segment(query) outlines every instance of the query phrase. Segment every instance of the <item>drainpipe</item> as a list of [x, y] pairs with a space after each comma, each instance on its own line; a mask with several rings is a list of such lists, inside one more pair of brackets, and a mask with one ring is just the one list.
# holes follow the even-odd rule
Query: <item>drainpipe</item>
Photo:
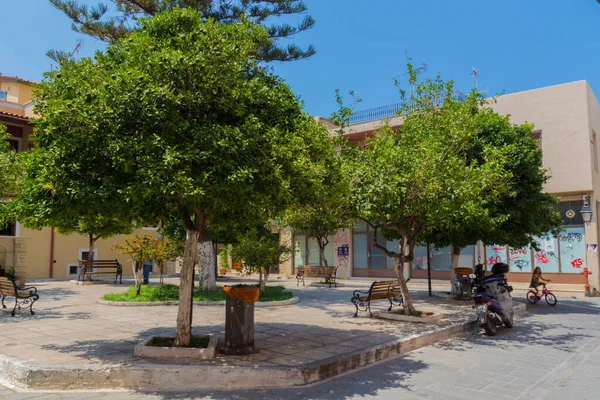
[[55, 234], [54, 227], [51, 227], [50, 249], [49, 272], [49, 278], [53, 278], [53, 274], [54, 254], [54, 246]]

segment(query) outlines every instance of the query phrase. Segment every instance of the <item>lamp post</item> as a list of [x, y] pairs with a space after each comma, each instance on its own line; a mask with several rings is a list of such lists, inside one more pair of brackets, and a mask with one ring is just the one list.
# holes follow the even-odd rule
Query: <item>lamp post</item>
[[[580, 212], [584, 221], [586, 225], [592, 221], [593, 211], [590, 205], [590, 200], [588, 195], [583, 195], [583, 206]], [[588, 276], [592, 274], [588, 269], [589, 268], [584, 268], [584, 272], [580, 273], [584, 275], [585, 291], [585, 296], [591, 296], [590, 286], [589, 283]], [[600, 0], [596, 0], [599, 2], [600, 4]]]
[[593, 211], [590, 205], [590, 200], [588, 195], [583, 195], [583, 206], [580, 211], [583, 221], [587, 224], [591, 222], [593, 214]]

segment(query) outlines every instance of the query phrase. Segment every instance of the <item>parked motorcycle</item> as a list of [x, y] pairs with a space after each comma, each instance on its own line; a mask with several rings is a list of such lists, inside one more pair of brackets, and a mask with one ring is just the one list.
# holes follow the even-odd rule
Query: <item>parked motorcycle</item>
[[473, 287], [473, 278], [470, 277], [473, 275], [473, 268], [454, 268], [454, 279], [453, 283], [455, 288], [454, 292], [457, 300], [466, 299], [470, 299], [472, 295]]
[[507, 328], [511, 328], [514, 326], [513, 315], [513, 307], [512, 298], [510, 294], [513, 290], [512, 286], [508, 285], [505, 275], [508, 271], [508, 265], [504, 263], [496, 263], [492, 268], [492, 275], [486, 277], [482, 264], [475, 266], [475, 272], [472, 276], [474, 284], [474, 295], [475, 309], [480, 326], [483, 327], [488, 336], [493, 336], [497, 333], [497, 329], [503, 325]]

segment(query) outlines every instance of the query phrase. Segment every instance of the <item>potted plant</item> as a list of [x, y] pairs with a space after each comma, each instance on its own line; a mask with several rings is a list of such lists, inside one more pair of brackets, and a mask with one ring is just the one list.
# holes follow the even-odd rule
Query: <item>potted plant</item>
[[229, 252], [227, 247], [223, 247], [225, 248], [222, 248], [218, 255], [219, 273], [219, 275], [223, 276], [226, 275], [227, 270], [229, 266], [228, 254]]

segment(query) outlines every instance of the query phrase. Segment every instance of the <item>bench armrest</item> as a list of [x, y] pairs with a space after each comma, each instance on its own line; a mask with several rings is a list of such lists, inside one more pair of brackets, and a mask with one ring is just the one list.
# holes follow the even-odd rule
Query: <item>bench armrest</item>
[[30, 295], [33, 295], [37, 293], [37, 288], [35, 287], [18, 287], [18, 286], [16, 287], [17, 291], [28, 291]]
[[352, 297], [358, 297], [368, 295], [370, 292], [370, 290], [363, 291], [359, 290], [355, 290], [353, 293]]

